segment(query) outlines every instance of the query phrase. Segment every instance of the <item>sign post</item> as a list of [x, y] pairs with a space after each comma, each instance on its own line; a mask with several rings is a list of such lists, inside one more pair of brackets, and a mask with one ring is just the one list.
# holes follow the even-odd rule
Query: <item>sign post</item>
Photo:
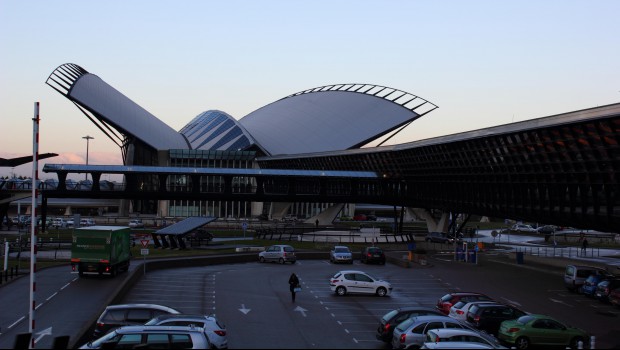
[[148, 247], [149, 241], [148, 239], [141, 239], [140, 241], [142, 245], [143, 249], [141, 249], [141, 254], [143, 257], [143, 273], [146, 274], [146, 265], [145, 261], [146, 255], [149, 255], [149, 251]]

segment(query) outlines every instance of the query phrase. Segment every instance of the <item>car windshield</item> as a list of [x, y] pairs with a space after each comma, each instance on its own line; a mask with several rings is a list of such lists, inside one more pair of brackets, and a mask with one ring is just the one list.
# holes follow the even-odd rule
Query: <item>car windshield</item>
[[399, 311], [397, 310], [392, 310], [383, 316], [382, 319], [387, 322], [388, 321], [397, 315]]
[[109, 333], [96, 340], [89, 343], [88, 343], [91, 348], [102, 348], [103, 343], [105, 343], [111, 341], [115, 341], [117, 340], [122, 336], [115, 331], [113, 331]]
[[348, 253], [350, 252], [348, 248], [340, 247], [339, 248], [335, 248], [335, 253]]
[[461, 309], [466, 303], [462, 301], [461, 301], [457, 302], [457, 303], [453, 305], [453, 308], [457, 309]]
[[415, 318], [410, 318], [402, 322], [395, 328], [399, 330], [399, 331], [403, 331], [407, 329], [412, 325], [415, 320]]
[[451, 294], [447, 294], [445, 295], [441, 298], [442, 303], [443, 302], [447, 302], [451, 300], [452, 299], [452, 295]]
[[524, 325], [528, 323], [534, 319], [535, 318], [529, 315], [527, 315], [525, 316], [519, 317], [516, 321], [521, 324]]

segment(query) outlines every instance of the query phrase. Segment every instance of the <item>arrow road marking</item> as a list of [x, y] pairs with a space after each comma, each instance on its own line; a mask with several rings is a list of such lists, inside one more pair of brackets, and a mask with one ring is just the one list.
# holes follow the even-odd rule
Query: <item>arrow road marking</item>
[[294, 311], [298, 311], [299, 312], [305, 317], [307, 317], [305, 312], [307, 311], [307, 310], [299, 306], [297, 306], [294, 310]]
[[36, 343], [45, 336], [48, 335], [52, 336], [52, 327], [48, 327], [50, 328], [45, 329], [40, 332], [36, 333], [37, 337], [34, 341]]
[[238, 310], [245, 314], [247, 315], [251, 310], [252, 309], [247, 309], [244, 304], [240, 305], [242, 306], [242, 308]]

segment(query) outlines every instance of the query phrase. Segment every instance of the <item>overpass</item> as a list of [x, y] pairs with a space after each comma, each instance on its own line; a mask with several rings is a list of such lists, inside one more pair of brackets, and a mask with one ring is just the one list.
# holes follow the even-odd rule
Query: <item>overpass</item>
[[[56, 173], [59, 179], [59, 188], [43, 190], [43, 207], [47, 198], [112, 198], [169, 200], [174, 199], [201, 199], [289, 202], [367, 203], [419, 208], [429, 213], [433, 210], [505, 218], [599, 230], [605, 232], [618, 232], [620, 228], [620, 192], [618, 171], [620, 167], [620, 103], [559, 115], [398, 145], [330, 152], [263, 157], [256, 160], [262, 169], [185, 168], [133, 166], [99, 166], [46, 164], [42, 171]], [[68, 190], [61, 185], [70, 173], [89, 173], [94, 180], [91, 190]], [[126, 179], [125, 187], [116, 191], [103, 190], [97, 185], [102, 174], [123, 174]], [[200, 177], [219, 175], [225, 180], [220, 187], [201, 186]], [[172, 184], [167, 180], [170, 175], [184, 175], [187, 180], [182, 185]], [[238, 177], [252, 177], [252, 186], [234, 186]]]

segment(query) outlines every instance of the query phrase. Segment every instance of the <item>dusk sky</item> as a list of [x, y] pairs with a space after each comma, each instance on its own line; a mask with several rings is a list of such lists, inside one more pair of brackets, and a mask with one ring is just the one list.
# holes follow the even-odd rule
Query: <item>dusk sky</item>
[[[75, 63], [96, 75], [176, 130], [204, 111], [217, 108], [238, 119], [263, 106], [291, 94], [314, 87], [342, 83], [362, 83], [386, 86], [415, 94], [437, 105], [438, 109], [416, 121], [390, 143], [402, 143], [620, 102], [620, 1], [510, 1], [396, 1], [392, 0], [372, 1], [272, 1], [14, 1], [0, 0], [0, 77], [3, 85], [0, 91], [0, 158], [32, 155], [32, 122], [35, 102], [40, 102], [40, 153], [56, 152], [61, 156], [43, 160], [41, 164], [86, 163], [86, 135], [90, 135], [89, 164], [122, 164], [120, 150], [66, 98], [44, 83], [52, 71], [64, 63]], [[32, 175], [32, 164], [13, 168], [0, 168], [0, 175]], [[56, 176], [41, 173], [42, 179]]]

